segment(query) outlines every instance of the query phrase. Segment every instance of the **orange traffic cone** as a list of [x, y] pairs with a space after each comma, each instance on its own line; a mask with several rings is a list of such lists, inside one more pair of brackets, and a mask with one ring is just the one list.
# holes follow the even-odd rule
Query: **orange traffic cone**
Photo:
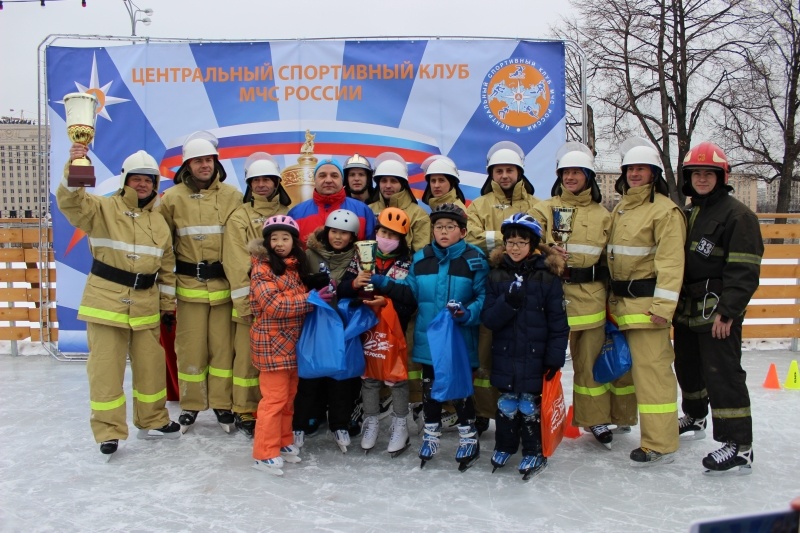
[[784, 384], [784, 388], [788, 390], [800, 390], [800, 372], [798, 369], [798, 364], [797, 360], [792, 360], [789, 371], [786, 380]]
[[581, 430], [579, 427], [573, 426], [573, 407], [574, 406], [570, 405], [568, 410], [566, 422], [566, 427], [564, 433], [564, 437], [571, 438], [577, 438], [581, 436]]
[[771, 389], [776, 389], [780, 390], [781, 387], [779, 381], [777, 373], [776, 365], [773, 363], [771, 363], [768, 371], [766, 379], [763, 385], [764, 388]]

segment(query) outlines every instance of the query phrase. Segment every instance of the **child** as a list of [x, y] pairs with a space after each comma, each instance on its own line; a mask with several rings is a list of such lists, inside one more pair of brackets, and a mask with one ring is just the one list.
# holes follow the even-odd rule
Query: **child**
[[[488, 265], [482, 250], [465, 242], [467, 218], [463, 209], [450, 202], [437, 207], [430, 216], [435, 241], [416, 253], [407, 279], [393, 281], [382, 275], [372, 275], [372, 282], [392, 299], [403, 297], [403, 291], [411, 291], [419, 306], [414, 335], [413, 360], [423, 365], [423, 406], [425, 421], [423, 442], [419, 452], [421, 467], [437, 453], [441, 431], [441, 403], [430, 397], [435, 375], [427, 333], [430, 323], [442, 309], [450, 309], [466, 344], [471, 367], [478, 368], [477, 342], [480, 313], [484, 300]], [[460, 471], [467, 469], [478, 459], [480, 450], [475, 423], [475, 413], [473, 397], [453, 401], [457, 412], [460, 441], [456, 456]], [[447, 306], [450, 301], [458, 302], [457, 306]]]
[[558, 253], [548, 254], [547, 259], [536, 251], [542, 236], [540, 224], [528, 214], [518, 213], [503, 221], [501, 228], [504, 247], [499, 247], [490, 254], [490, 262], [493, 267], [487, 285], [486, 301], [481, 317], [484, 325], [492, 331], [492, 355], [491, 384], [501, 392], [496, 415], [495, 449], [491, 462], [495, 470], [503, 466], [517, 450], [521, 440], [523, 457], [518, 470], [526, 479], [541, 472], [548, 462], [542, 453], [540, 408], [543, 379], [550, 380], [564, 364], [569, 332], [560, 275], [564, 266], [563, 257]]
[[[405, 238], [410, 224], [410, 219], [403, 210], [395, 207], [388, 207], [378, 215], [376, 273], [395, 280], [406, 278], [411, 264], [411, 255]], [[393, 384], [390, 386], [393, 410], [390, 441], [387, 450], [395, 458], [408, 446], [409, 441], [406, 420], [409, 410], [409, 388], [407, 379]], [[380, 392], [383, 381], [364, 377], [361, 390], [364, 417], [362, 431], [361, 447], [367, 452], [375, 446], [379, 432]], [[361, 271], [359, 257], [355, 256], [351, 262], [339, 288], [339, 296], [353, 298], [358, 297], [358, 291], [370, 283], [372, 273]], [[404, 333], [411, 317], [416, 310], [416, 301], [410, 293], [405, 293], [405, 299], [400, 298], [392, 299], [392, 303], [397, 314]], [[380, 306], [383, 299], [380, 295], [380, 290], [376, 289], [375, 305]], [[408, 356], [404, 353], [400, 356], [404, 358]]]
[[[345, 454], [350, 443], [350, 435], [348, 431], [351, 415], [360, 390], [360, 377], [338, 380], [327, 377], [300, 380], [295, 411], [294, 429], [296, 446], [302, 447], [306, 434], [313, 435], [327, 412], [329, 428], [335, 442]], [[354, 212], [344, 209], [337, 209], [328, 214], [324, 227], [309, 235], [307, 242], [308, 274], [328, 273], [331, 287], [335, 289], [342, 278], [355, 253], [354, 247], [360, 228], [360, 220]], [[334, 300], [332, 306], [337, 306]]]
[[[299, 274], [306, 266], [306, 258], [300, 246], [298, 224], [285, 214], [267, 218], [263, 227], [263, 240], [254, 240], [249, 243], [251, 255], [251, 293], [250, 302], [253, 318], [251, 330], [251, 353], [254, 366], [259, 369], [259, 384], [262, 397], [258, 405], [258, 423], [255, 430], [253, 452], [255, 460], [254, 468], [281, 476], [284, 462], [299, 462], [299, 449], [293, 445], [292, 423], [293, 403], [297, 390], [298, 377], [295, 347], [300, 335], [304, 317], [313, 307], [307, 303], [308, 296]], [[323, 289], [319, 294], [330, 299], [330, 289]]]

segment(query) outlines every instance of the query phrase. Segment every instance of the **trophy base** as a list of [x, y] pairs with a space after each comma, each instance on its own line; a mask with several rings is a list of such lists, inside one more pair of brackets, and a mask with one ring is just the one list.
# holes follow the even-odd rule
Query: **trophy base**
[[375, 297], [375, 292], [374, 288], [371, 284], [366, 286], [358, 291], [358, 298], [362, 300], [373, 300]]
[[70, 165], [68, 170], [67, 185], [70, 187], [94, 187], [96, 183], [96, 179], [94, 175], [94, 167], [90, 166]]

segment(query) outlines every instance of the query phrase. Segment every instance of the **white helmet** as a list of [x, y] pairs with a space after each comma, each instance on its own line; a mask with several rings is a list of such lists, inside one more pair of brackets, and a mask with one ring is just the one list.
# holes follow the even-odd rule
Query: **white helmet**
[[589, 148], [582, 144], [577, 142], [568, 142], [560, 149], [556, 156], [557, 160], [557, 172], [567, 168], [580, 168], [588, 170], [593, 174], [595, 173], [593, 154]]
[[441, 174], [455, 178], [458, 182], [459, 176], [458, 170], [454, 161], [447, 157], [442, 155], [433, 155], [426, 159], [421, 166], [425, 174], [426, 179], [433, 174]]
[[324, 227], [337, 229], [354, 233], [356, 235], [358, 235], [360, 228], [360, 222], [357, 215], [353, 212], [345, 209], [337, 209], [330, 213], [326, 219]]
[[408, 178], [408, 168], [404, 159], [399, 155], [393, 152], [384, 152], [377, 157], [375, 161], [375, 170], [373, 176], [374, 180], [377, 184], [382, 176], [390, 176], [407, 182]]
[[218, 145], [218, 140], [214, 135], [206, 131], [202, 130], [193, 133], [189, 135], [183, 145], [182, 149], [183, 161], [184, 163], [193, 158], [207, 156], [214, 156], [218, 157], [219, 154], [217, 149]]
[[657, 167], [663, 172], [663, 164], [657, 150], [645, 139], [638, 137], [633, 137], [623, 142], [620, 147], [620, 151], [622, 155], [622, 169], [629, 165], [638, 164], [649, 165]]
[[264, 152], [257, 152], [250, 155], [245, 162], [245, 182], [248, 183], [252, 178], [259, 177], [275, 177], [280, 183], [281, 177], [280, 168], [275, 158], [269, 154]]
[[494, 165], [502, 164], [515, 165], [524, 171], [524, 151], [516, 144], [509, 141], [501, 141], [491, 147], [487, 154], [487, 172]]
[[156, 160], [144, 150], [140, 150], [129, 156], [124, 160], [121, 171], [120, 180], [121, 180], [120, 187], [124, 187], [128, 174], [139, 174], [152, 176], [154, 180], [154, 186], [158, 185], [160, 173]]

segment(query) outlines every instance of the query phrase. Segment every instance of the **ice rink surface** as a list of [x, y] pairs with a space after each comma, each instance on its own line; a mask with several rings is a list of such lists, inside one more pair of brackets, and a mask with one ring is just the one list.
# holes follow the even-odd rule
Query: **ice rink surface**
[[[110, 462], [105, 464], [90, 431], [87, 381], [84, 363], [61, 363], [45, 355], [9, 356], [8, 342], [0, 345], [0, 503], [0, 532], [119, 532], [169, 531], [270, 532], [420, 532], [424, 531], [501, 532], [555, 531], [562, 532], [684, 532], [695, 519], [787, 508], [790, 498], [800, 495], [800, 390], [769, 390], [762, 387], [770, 364], [775, 362], [782, 385], [792, 360], [800, 354], [782, 350], [746, 350], [744, 360], [753, 405], [755, 461], [752, 476], [709, 477], [702, 474], [701, 458], [718, 447], [708, 430], [705, 440], [682, 442], [673, 464], [633, 469], [627, 454], [638, 445], [638, 427], [629, 435], [616, 435], [612, 451], [605, 450], [587, 433], [576, 439], [565, 439], [541, 476], [524, 483], [515, 469], [521, 456], [514, 456], [506, 467], [492, 474], [489, 460], [495, 439], [492, 430], [482, 435], [482, 457], [472, 469], [460, 474], [454, 459], [458, 432], [444, 432], [439, 454], [421, 471], [416, 453], [422, 437], [412, 433], [411, 448], [394, 460], [387, 453], [389, 418], [383, 420], [377, 447], [364, 456], [356, 436], [348, 454], [342, 454], [324, 431], [307, 441], [300, 464], [286, 464], [283, 479], [250, 469], [252, 441], [240, 434], [225, 435], [210, 412], [201, 413], [195, 426], [180, 439], [154, 442], [136, 439], [129, 411], [130, 436]], [[568, 361], [563, 383], [570, 404], [572, 372]], [[173, 419], [177, 419], [179, 404], [167, 403]], [[130, 401], [130, 375], [125, 386]]]

